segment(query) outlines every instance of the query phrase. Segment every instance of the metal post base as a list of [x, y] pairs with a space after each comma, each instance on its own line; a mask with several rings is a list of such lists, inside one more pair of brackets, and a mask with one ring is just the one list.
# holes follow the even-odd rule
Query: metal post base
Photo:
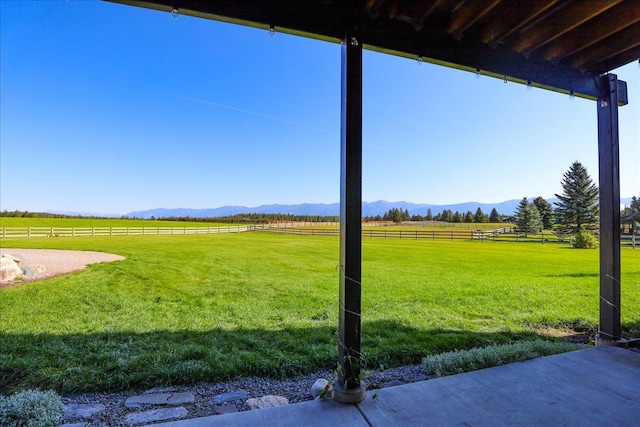
[[595, 334], [595, 347], [606, 346], [615, 346], [619, 347], [628, 348], [629, 346], [629, 341], [625, 339], [621, 339], [613, 340], [604, 336], [600, 334]]
[[366, 395], [366, 385], [361, 381], [359, 387], [345, 390], [338, 383], [334, 383], [332, 396], [334, 401], [345, 404], [357, 404], [361, 402], [365, 399]]

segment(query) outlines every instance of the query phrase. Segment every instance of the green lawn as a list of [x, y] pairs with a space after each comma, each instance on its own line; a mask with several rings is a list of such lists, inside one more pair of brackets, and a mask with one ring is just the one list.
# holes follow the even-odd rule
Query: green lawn
[[[61, 238], [1, 240], [2, 246], [95, 250], [125, 255], [125, 261], [93, 265], [82, 272], [0, 290], [0, 386], [54, 388], [63, 393], [96, 390], [114, 390], [221, 380], [246, 375], [281, 377], [334, 367], [337, 359], [338, 239], [333, 237], [309, 237], [253, 233], [211, 235]], [[544, 328], [575, 328], [596, 331], [598, 319], [598, 250], [575, 250], [566, 246], [479, 242], [368, 239], [363, 242], [363, 348], [367, 367], [387, 367], [418, 362], [425, 356], [451, 350], [539, 337]], [[626, 332], [638, 336], [640, 326], [640, 250], [622, 249], [623, 324]]]

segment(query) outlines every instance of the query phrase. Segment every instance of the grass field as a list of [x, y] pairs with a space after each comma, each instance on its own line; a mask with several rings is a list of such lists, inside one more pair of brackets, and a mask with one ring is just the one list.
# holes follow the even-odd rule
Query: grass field
[[[0, 383], [7, 389], [26, 387], [53, 388], [64, 393], [84, 391], [134, 389], [165, 384], [182, 384], [252, 375], [282, 377], [334, 367], [337, 359], [338, 239], [331, 237], [304, 237], [253, 232], [236, 234], [128, 237], [99, 237], [1, 240], [3, 247], [19, 247], [94, 250], [125, 255], [125, 261], [93, 265], [81, 272], [0, 290]], [[598, 319], [598, 250], [575, 250], [565, 246], [506, 243], [371, 239], [363, 241], [363, 348], [366, 366], [375, 368], [418, 362], [425, 356], [446, 351], [540, 337], [552, 329], [596, 330]], [[622, 249], [622, 315], [625, 332], [637, 336], [640, 332], [640, 250]]]

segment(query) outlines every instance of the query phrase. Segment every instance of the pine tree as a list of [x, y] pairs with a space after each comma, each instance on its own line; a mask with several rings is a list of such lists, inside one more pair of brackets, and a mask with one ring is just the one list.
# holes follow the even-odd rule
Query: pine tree
[[485, 218], [485, 216], [481, 208], [479, 206], [474, 216], [474, 222], [477, 223], [483, 223]]
[[464, 220], [462, 220], [466, 223], [473, 223], [474, 221], [474, 217], [471, 211], [467, 211], [467, 212], [464, 217]]
[[554, 212], [557, 225], [561, 232], [578, 232], [581, 228], [592, 229], [597, 228], [599, 219], [598, 189], [591, 179], [585, 167], [577, 161], [573, 163], [568, 171], [564, 173], [561, 183], [563, 190], [563, 195], [555, 194], [559, 201], [554, 203], [556, 207]]
[[493, 208], [489, 216], [489, 222], [494, 223], [502, 222], [499, 214], [495, 207]]
[[516, 232], [520, 232], [525, 234], [525, 238], [530, 233], [538, 233], [542, 228], [542, 220], [539, 212], [535, 205], [529, 204], [526, 197], [522, 199], [522, 200], [516, 210], [515, 216]]
[[551, 205], [544, 198], [540, 196], [534, 199], [533, 203], [538, 210], [542, 219], [543, 224], [543, 228], [548, 230], [553, 228], [553, 210]]
[[433, 217], [432, 212], [430, 208], [428, 208], [427, 211], [426, 220], [428, 221], [432, 221], [433, 219]]

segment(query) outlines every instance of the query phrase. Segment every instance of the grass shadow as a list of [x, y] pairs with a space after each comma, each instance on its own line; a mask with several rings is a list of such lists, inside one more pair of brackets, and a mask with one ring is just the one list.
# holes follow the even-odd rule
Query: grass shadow
[[[53, 389], [64, 394], [83, 392], [138, 390], [155, 386], [174, 385], [191, 385], [202, 381], [217, 382], [242, 377], [255, 376], [275, 378], [285, 378], [335, 368], [337, 359], [336, 327], [323, 325], [315, 327], [275, 330], [253, 330], [249, 329], [137, 333], [98, 333], [61, 335], [39, 334], [7, 334], [0, 336], [0, 385], [1, 393], [28, 387], [32, 388]], [[532, 332], [474, 332], [440, 329], [420, 330], [395, 321], [376, 321], [363, 323], [362, 347], [365, 369], [377, 369], [419, 363], [424, 356], [449, 351], [544, 337]]]

